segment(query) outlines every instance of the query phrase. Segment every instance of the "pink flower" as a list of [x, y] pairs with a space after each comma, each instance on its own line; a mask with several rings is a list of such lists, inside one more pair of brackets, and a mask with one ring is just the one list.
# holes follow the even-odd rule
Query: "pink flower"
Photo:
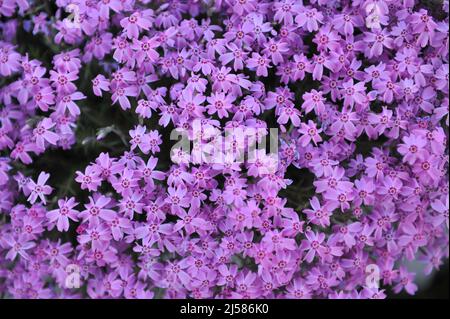
[[213, 73], [213, 80], [214, 78], [213, 86], [213, 90], [219, 90], [223, 92], [227, 92], [232, 88], [231, 84], [233, 80], [232, 74], [230, 74], [231, 68], [228, 68], [223, 66], [219, 69], [216, 69]]
[[102, 95], [102, 91], [104, 91], [108, 92], [110, 89], [109, 82], [103, 75], [99, 74], [92, 80], [93, 90], [94, 94], [101, 97]]
[[53, 82], [54, 87], [56, 87], [56, 91], [59, 93], [65, 94], [69, 94], [75, 91], [76, 91], [76, 86], [71, 82], [78, 79], [78, 76], [76, 71], [68, 72], [63, 72], [50, 70], [50, 81]]
[[233, 9], [234, 13], [235, 11], [237, 15], [241, 16], [245, 13], [249, 13], [254, 12], [254, 11], [256, 7], [256, 0], [249, 0], [245, 1], [238, 1], [234, 2]]
[[131, 104], [129, 100], [128, 101], [128, 97], [136, 97], [137, 95], [137, 88], [134, 86], [122, 86], [124, 87], [119, 87], [114, 90], [113, 88], [112, 101], [114, 105], [118, 100], [120, 105], [123, 110], [126, 110], [131, 108]]
[[317, 49], [320, 51], [331, 50], [329, 51], [335, 52], [340, 49], [340, 45], [339, 40], [340, 42], [341, 38], [337, 32], [329, 25], [326, 26], [321, 28], [320, 28], [318, 32], [316, 34], [313, 40], [313, 42], [317, 44]]
[[359, 82], [355, 84], [354, 83], [352, 78], [348, 81], [343, 83], [342, 86], [343, 87], [342, 92], [342, 96], [344, 96], [344, 106], [348, 106], [353, 107], [355, 103], [359, 104], [363, 104], [365, 97], [364, 93], [366, 88], [364, 84], [364, 82]]
[[322, 92], [318, 91], [317, 91], [313, 89], [312, 91], [307, 93], [303, 94], [302, 99], [303, 97], [304, 102], [301, 107], [305, 110], [305, 113], [309, 113], [313, 110], [317, 113], [315, 114], [320, 114], [324, 112], [325, 108], [325, 104], [324, 103], [325, 99], [326, 98], [322, 97]]
[[355, 237], [360, 233], [363, 228], [362, 224], [358, 222], [356, 222], [346, 225], [337, 226], [334, 228], [337, 228], [338, 232], [338, 236], [340, 240], [344, 242], [347, 247], [349, 248], [353, 247], [356, 243]]
[[55, 209], [47, 212], [46, 216], [51, 224], [56, 223], [58, 231], [68, 231], [69, 227], [69, 218], [73, 221], [78, 221], [77, 216], [79, 212], [73, 208], [79, 204], [75, 202], [75, 198], [71, 197], [72, 198], [59, 199], [58, 202], [59, 209]]
[[426, 185], [430, 185], [438, 181], [440, 177], [440, 173], [438, 165], [438, 159], [434, 155], [430, 155], [427, 151], [422, 159], [417, 160], [412, 168], [413, 172], [417, 175], [422, 183]]
[[229, 94], [227, 95], [223, 93], [215, 93], [208, 97], [207, 96], [207, 101], [210, 105], [207, 105], [208, 113], [209, 115], [216, 113], [220, 119], [228, 116], [228, 110], [234, 105], [232, 104], [235, 100], [235, 97], [233, 95]]
[[153, 103], [146, 100], [142, 100], [142, 99], [138, 101], [138, 104], [136, 108], [136, 113], [140, 115], [139, 116], [145, 119], [146, 118], [151, 118], [152, 112], [152, 110], [156, 110], [157, 106], [157, 104], [153, 102]]
[[310, 60], [303, 54], [297, 55], [297, 54], [293, 56], [294, 61], [293, 64], [294, 64], [292, 78], [295, 81], [304, 79], [306, 73], [312, 73], [313, 69], [313, 67]]
[[123, 196], [129, 196], [132, 192], [138, 185], [138, 181], [139, 179], [140, 178], [136, 177], [135, 171], [127, 168], [125, 168], [118, 178], [117, 178], [111, 183], [117, 193], [121, 194]]
[[173, 232], [178, 232], [183, 228], [187, 234], [191, 234], [195, 232], [199, 233], [203, 233], [204, 231], [209, 229], [209, 224], [202, 218], [197, 216], [195, 209], [190, 209], [187, 214], [185, 210], [181, 209], [182, 210], [178, 210], [177, 215], [180, 219], [173, 227]]
[[366, 172], [368, 177], [374, 177], [378, 180], [384, 177], [384, 170], [386, 166], [384, 162], [377, 158], [369, 157], [365, 159]]
[[94, 197], [89, 196], [89, 203], [84, 205], [86, 209], [79, 213], [79, 217], [81, 218], [83, 222], [89, 222], [89, 224], [94, 226], [99, 224], [101, 220], [110, 220], [116, 216], [116, 212], [106, 207], [110, 206], [111, 198], [102, 195]]
[[10, 234], [6, 234], [3, 239], [3, 240], [7, 246], [7, 247], [11, 247], [11, 248], [6, 255], [6, 259], [8, 259], [12, 261], [16, 258], [17, 255], [19, 255], [25, 259], [29, 259], [29, 255], [26, 251], [34, 247], [35, 247], [35, 243], [31, 241], [27, 240], [26, 236], [22, 235], [21, 235], [16, 239], [12, 236]]
[[81, 113], [79, 108], [73, 101], [81, 100], [87, 98], [80, 92], [75, 92], [68, 95], [63, 96], [57, 103], [57, 109], [61, 112], [65, 112], [67, 109], [72, 116], [77, 116]]
[[120, 0], [107, 0], [109, 1], [104, 1], [100, 2], [100, 8], [99, 12], [101, 17], [105, 19], [108, 19], [110, 10], [111, 10], [117, 13], [118, 12], [119, 12], [123, 9], [122, 4]]
[[275, 21], [282, 22], [287, 25], [292, 25], [294, 21], [294, 15], [300, 11], [302, 7], [303, 6], [299, 3], [293, 0], [286, 0], [282, 1], [278, 1], [273, 3], [275, 13], [274, 17]]
[[294, 103], [292, 101], [294, 97], [292, 92], [290, 91], [288, 87], [286, 87], [282, 88], [278, 87], [275, 92], [268, 92], [267, 97], [264, 102], [265, 104], [266, 109], [271, 109], [276, 106], [277, 108], [282, 107], [288, 106], [293, 108], [294, 107]]
[[393, 199], [398, 199], [399, 194], [402, 190], [403, 184], [399, 178], [394, 178], [393, 180], [390, 176], [386, 176], [383, 181], [383, 185], [378, 188], [377, 192], [382, 195], [385, 195], [392, 198]]
[[[414, 102], [424, 111], [431, 114], [435, 108], [434, 104], [433, 106], [433, 101], [434, 101], [436, 97], [436, 93], [434, 89], [431, 87], [427, 87], [419, 94], [415, 95]], [[418, 92], [416, 88], [416, 92], [412, 92], [414, 93]]]
[[77, 72], [81, 67], [81, 62], [79, 58], [80, 53], [80, 49], [75, 49], [70, 51], [61, 53], [54, 56], [53, 59], [54, 64], [57, 70], [61, 72]]
[[154, 37], [149, 39], [146, 35], [139, 41], [136, 36], [133, 40], [133, 44], [131, 48], [136, 51], [136, 58], [138, 65], [142, 65], [144, 60], [152, 62], [156, 62], [159, 57], [158, 53], [155, 49], [160, 45], [159, 41]]
[[19, 70], [20, 64], [19, 62], [21, 57], [18, 53], [6, 47], [2, 47], [0, 50], [0, 74], [5, 77], [10, 75], [15, 72]]
[[337, 133], [341, 131], [342, 130], [345, 137], [350, 140], [353, 140], [355, 136], [356, 131], [356, 127], [355, 125], [358, 120], [358, 116], [357, 116], [356, 112], [347, 112], [343, 111], [342, 113], [338, 114], [336, 114], [336, 117], [333, 123], [330, 127], [330, 132]]
[[168, 196], [165, 201], [167, 203], [171, 205], [171, 210], [173, 214], [181, 214], [185, 213], [184, 208], [188, 207], [189, 205], [189, 198], [186, 196], [187, 190], [183, 187], [176, 188], [170, 187], [168, 189]]
[[36, 203], [37, 198], [39, 198], [45, 206], [46, 202], [45, 195], [49, 195], [52, 191], [51, 187], [45, 184], [48, 179], [50, 176], [50, 174], [43, 172], [41, 172], [38, 177], [37, 183], [36, 183], [32, 180], [30, 180], [27, 186], [31, 193], [27, 200], [32, 204]]
[[303, 211], [307, 216], [308, 220], [312, 223], [316, 225], [319, 225], [323, 227], [328, 227], [330, 224], [330, 220], [331, 212], [329, 208], [328, 209], [327, 204], [326, 204], [322, 206], [316, 196], [315, 196], [310, 200], [310, 204], [312, 208], [313, 209], [306, 209]]
[[90, 166], [87, 166], [84, 173], [83, 173], [79, 171], [76, 172], [77, 176], [75, 179], [78, 183], [81, 183], [81, 189], [87, 189], [90, 191], [96, 191], [99, 186], [101, 185], [102, 179], [99, 175], [99, 172], [93, 166], [89, 165]]
[[431, 204], [431, 207], [435, 210], [436, 214], [433, 219], [433, 224], [435, 227], [438, 226], [444, 222], [445, 222], [448, 230], [449, 226], [449, 200], [448, 196], [444, 199], [438, 199], [434, 200]]
[[331, 189], [326, 192], [325, 191], [324, 197], [329, 203], [332, 208], [334, 209], [339, 207], [342, 212], [350, 208], [350, 204], [353, 200], [354, 198], [354, 194], [351, 189], [344, 189], [340, 188], [342, 189]]
[[45, 112], [47, 112], [49, 108], [49, 106], [55, 104], [55, 97], [53, 91], [50, 86], [46, 86], [38, 90], [34, 96], [33, 95], [34, 102], [39, 109]]
[[111, 214], [109, 215], [105, 215], [104, 218], [108, 225], [111, 231], [113, 239], [116, 241], [121, 241], [124, 236], [125, 233], [131, 234], [133, 230], [132, 224], [130, 220], [130, 219]]
[[276, 41], [272, 39], [268, 41], [268, 42], [264, 44], [265, 47], [262, 52], [266, 55], [270, 56], [274, 65], [277, 65], [284, 62], [283, 55], [284, 54], [286, 54], [289, 50], [289, 46], [286, 42]]
[[85, 48], [85, 53], [83, 57], [83, 61], [91, 61], [93, 57], [101, 61], [105, 56], [107, 54], [111, 51], [112, 47], [112, 40], [113, 36], [110, 32], [106, 32], [99, 35], [95, 35], [92, 40], [88, 42]]
[[286, 288], [287, 292], [286, 297], [292, 299], [311, 299], [311, 292], [309, 286], [302, 280], [298, 278], [295, 278]]
[[159, 145], [163, 143], [162, 142], [161, 136], [158, 132], [157, 130], [151, 130], [149, 133], [149, 141], [150, 149], [152, 153], [156, 153], [160, 151], [160, 149]]
[[284, 106], [277, 109], [277, 113], [278, 117], [277, 122], [280, 124], [285, 124], [290, 120], [295, 127], [299, 127], [301, 125], [300, 116], [300, 111], [289, 104], [288, 106]]
[[316, 125], [313, 121], [309, 120], [308, 123], [309, 124], [301, 123], [301, 128], [297, 130], [302, 135], [299, 140], [300, 143], [302, 147], [304, 147], [308, 145], [312, 140], [317, 147], [317, 143], [321, 142], [322, 140], [321, 136], [318, 134], [322, 132], [322, 129], [318, 129], [317, 130]]
[[300, 249], [307, 252], [305, 256], [304, 255], [304, 260], [309, 263], [311, 263], [317, 254], [321, 255], [321, 250], [323, 249], [323, 245], [322, 244], [325, 239], [325, 234], [318, 232], [318, 233], [311, 231], [309, 231], [305, 233], [306, 239], [302, 241]]
[[399, 279], [397, 285], [394, 286], [394, 291], [397, 293], [404, 289], [408, 294], [413, 295], [414, 295], [418, 288], [416, 284], [414, 284], [413, 280], [415, 276], [415, 274], [413, 273], [409, 273], [407, 269], [403, 266], [400, 267], [399, 276], [398, 274]]
[[195, 90], [198, 92], [203, 93], [206, 91], [206, 87], [208, 83], [208, 81], [204, 78], [203, 78], [198, 75], [191, 73], [191, 75], [188, 80], [187, 83], [186, 89]]
[[148, 29], [152, 26], [152, 22], [149, 19], [139, 12], [135, 12], [131, 14], [131, 15], [120, 20], [120, 24], [124, 29], [128, 38], [132, 39], [137, 39], [139, 36], [139, 32], [142, 30], [150, 30]]
[[295, 20], [298, 25], [309, 32], [311, 32], [315, 31], [319, 29], [319, 23], [322, 24], [323, 22], [323, 14], [320, 12], [315, 8], [304, 8], [304, 9], [300, 11], [298, 15], [296, 16]]
[[230, 52], [225, 53], [220, 56], [220, 61], [221, 61], [223, 65], [227, 65], [229, 63], [234, 60], [233, 67], [234, 71], [241, 70], [242, 70], [244, 66], [243, 62], [247, 55], [247, 53], [233, 43], [231, 43], [227, 45], [227, 47], [230, 51]]
[[385, 28], [380, 31], [376, 31], [375, 33], [365, 33], [364, 41], [370, 44], [369, 48], [365, 53], [368, 58], [379, 57], [383, 52], [383, 46], [391, 50], [393, 46], [393, 40], [389, 37], [389, 33]]
[[253, 52], [255, 53], [252, 53], [252, 57], [247, 60], [247, 67], [250, 69], [256, 69], [256, 75], [259, 76], [264, 76], [264, 77], [268, 76], [268, 68], [271, 68], [270, 64], [270, 60], [264, 55], [262, 56], [257, 53]]
[[118, 207], [119, 207], [119, 212], [123, 212], [125, 217], [131, 220], [132, 220], [133, 217], [135, 212], [139, 214], [142, 214], [144, 205], [141, 201], [141, 200], [143, 196], [142, 194], [133, 193], [132, 195], [126, 196], [120, 200]]
[[203, 117], [204, 108], [202, 105], [207, 98], [201, 94], [195, 94], [193, 90], [186, 89], [182, 91], [181, 96], [179, 100], [178, 105], [182, 110], [183, 108], [182, 116], [184, 115], [193, 116], [199, 118]]
[[60, 138], [56, 133], [50, 131], [55, 125], [55, 123], [49, 118], [44, 118], [43, 120], [39, 122], [35, 129], [33, 130], [33, 134], [35, 138], [36, 144], [40, 149], [44, 150], [45, 148], [45, 142], [47, 142], [53, 145], [57, 145], [56, 144]]
[[107, 246], [111, 238], [111, 232], [108, 226], [103, 223], [99, 223], [95, 224], [91, 224], [87, 230], [86, 228], [86, 233], [78, 236], [78, 242], [81, 244], [86, 244], [90, 242], [92, 249], [101, 249]]
[[415, 13], [411, 15], [411, 24], [413, 25], [413, 29], [414, 33], [419, 34], [419, 37], [417, 38], [417, 42], [421, 47], [425, 47], [431, 40], [438, 25], [434, 22], [432, 17], [428, 15], [427, 10], [421, 9], [417, 12], [413, 12]]
[[154, 178], [156, 180], [161, 180], [160, 181], [165, 179], [165, 173], [161, 172], [162, 171], [155, 170], [155, 168], [158, 162], [158, 159], [152, 156], [151, 155], [146, 164], [144, 163], [143, 163], [139, 166], [138, 173], [151, 187], [155, 186], [154, 182]]
[[129, 133], [131, 138], [131, 148], [129, 149], [134, 150], [137, 146], [144, 154], [148, 154], [150, 150], [149, 136], [146, 132], [146, 127], [141, 125], [137, 125], [134, 130], [130, 130]]
[[408, 163], [412, 166], [417, 160], [424, 159], [425, 154], [424, 147], [426, 146], [427, 142], [423, 137], [419, 136], [409, 135], [411, 136], [405, 136], [402, 140], [404, 143], [398, 145], [398, 152], [403, 155], [403, 161]]
[[173, 233], [173, 224], [168, 223], [164, 224], [156, 219], [151, 219], [147, 223], [140, 226], [136, 227], [134, 233], [137, 239], [142, 239], [143, 243], [151, 243], [162, 240], [164, 237], [164, 235], [169, 235]]
[[359, 180], [355, 180], [354, 182], [355, 186], [355, 197], [354, 204], [358, 206], [363, 205], [373, 205], [375, 200], [374, 192], [375, 190], [375, 186], [371, 179], [363, 177]]

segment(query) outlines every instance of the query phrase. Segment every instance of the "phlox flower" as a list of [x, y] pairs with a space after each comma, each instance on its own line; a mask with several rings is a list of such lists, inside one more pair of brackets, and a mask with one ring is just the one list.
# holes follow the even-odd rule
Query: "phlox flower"
[[218, 118], [223, 118], [228, 116], [228, 110], [234, 105], [232, 104], [235, 100], [235, 97], [233, 95], [229, 94], [225, 95], [224, 93], [216, 93], [206, 98], [206, 99], [209, 104], [207, 105], [208, 113], [208, 114], [212, 114], [217, 113]]
[[150, 19], [139, 12], [134, 12], [133, 14], [120, 20], [120, 25], [123, 27], [127, 37], [131, 39], [137, 39], [139, 35], [139, 32], [143, 30], [149, 30], [149, 29], [152, 25], [152, 23]]
[[64, 96], [56, 103], [58, 111], [65, 112], [67, 109], [72, 116], [77, 116], [80, 114], [80, 110], [78, 106], [74, 102], [74, 101], [81, 100], [87, 98], [80, 92], [75, 92]]
[[403, 161], [408, 163], [412, 165], [419, 159], [423, 159], [426, 154], [424, 151], [424, 148], [427, 142], [423, 137], [410, 135], [411, 136], [406, 136], [402, 139], [404, 143], [398, 145], [398, 152], [403, 155]]
[[47, 142], [55, 146], [60, 137], [55, 133], [49, 130], [52, 129], [55, 125], [55, 123], [49, 118], [45, 118], [40, 122], [39, 122], [35, 129], [33, 131], [37, 147], [41, 149], [45, 149], [45, 142]]
[[83, 174], [80, 170], [76, 172], [77, 176], [74, 180], [81, 184], [81, 189], [87, 189], [90, 191], [96, 191], [99, 186], [100, 186], [102, 179], [99, 175], [100, 171], [99, 173], [93, 166], [87, 166], [84, 173]]
[[56, 71], [50, 70], [50, 80], [58, 93], [69, 94], [75, 91], [76, 91], [76, 87], [74, 83], [71, 83], [79, 78], [76, 71], [66, 72]]
[[327, 206], [328, 205], [322, 206], [320, 203], [317, 197], [314, 196], [310, 201], [310, 206], [311, 204], [312, 209], [308, 209], [304, 210], [304, 212], [307, 216], [309, 221], [314, 224], [319, 225], [323, 227], [326, 227], [330, 225], [330, 220], [331, 212]]
[[112, 199], [105, 196], [101, 195], [96, 197], [89, 196], [89, 203], [84, 204], [85, 210], [81, 211], [77, 216], [82, 219], [83, 222], [88, 222], [89, 224], [94, 226], [99, 224], [101, 220], [110, 220], [116, 215], [115, 211], [108, 208]]
[[126, 168], [120, 173], [119, 177], [115, 178], [113, 182], [112, 181], [112, 185], [116, 191], [118, 193], [124, 196], [130, 195], [134, 188], [138, 186], [138, 177], [136, 177], [136, 175], [135, 171], [127, 168]]
[[6, 253], [6, 258], [12, 261], [19, 255], [23, 258], [25, 259], [29, 259], [29, 255], [27, 251], [36, 246], [34, 242], [27, 240], [26, 236], [19, 236], [18, 238], [14, 238], [11, 234], [6, 234], [3, 239], [4, 243], [5, 243], [6, 247], [10, 248], [7, 254]]
[[252, 57], [247, 60], [247, 62], [246, 66], [250, 69], [256, 69], [256, 75], [259, 76], [268, 76], [268, 68], [271, 68], [270, 64], [270, 60], [264, 55], [262, 56], [257, 53], [253, 52], [255, 53], [252, 53]]
[[301, 249], [306, 252], [304, 259], [306, 262], [311, 263], [314, 259], [316, 255], [316, 254], [320, 255], [323, 248], [322, 244], [325, 238], [325, 234], [318, 232], [320, 233], [317, 233], [310, 231], [305, 233], [306, 239], [303, 240], [301, 244]]
[[[448, 53], [448, 1], [424, 5], [418, 1], [310, 1], [288, 0], [149, 1], [117, 0], [91, 1], [54, 1], [52, 16], [34, 0], [0, 0], [0, 220], [0, 295], [9, 298], [97, 298], [260, 299], [264, 298], [383, 299], [389, 292], [415, 294], [420, 286], [406, 266], [414, 260], [428, 277], [448, 260], [449, 189], [448, 170]], [[65, 289], [70, 273], [80, 274], [80, 289]], [[366, 282], [374, 266], [378, 266], [380, 287], [372, 287]], [[182, 140], [170, 141], [177, 134]]]
[[50, 174], [43, 172], [41, 172], [38, 177], [37, 182], [30, 180], [27, 185], [27, 188], [31, 191], [30, 195], [27, 200], [32, 204], [34, 204], [38, 198], [39, 198], [41, 202], [45, 205], [46, 203], [45, 195], [49, 195], [52, 191], [52, 188], [46, 184], [47, 181], [50, 176]]
[[116, 89], [113, 89], [112, 100], [114, 105], [118, 101], [120, 105], [120, 107], [124, 110], [126, 110], [131, 108], [131, 104], [128, 98], [129, 97], [136, 97], [137, 93], [137, 88], [134, 86], [121, 86]]
[[319, 28], [319, 24], [323, 24], [323, 19], [324, 17], [322, 13], [315, 8], [302, 8], [298, 14], [295, 19], [295, 22], [301, 27], [309, 32], [317, 31]]
[[301, 128], [297, 131], [302, 135], [299, 140], [300, 144], [304, 147], [310, 143], [312, 141], [316, 146], [320, 141], [321, 143], [322, 139], [319, 134], [322, 132], [322, 129], [318, 129], [317, 130], [316, 125], [313, 121], [309, 120], [308, 123], [309, 124], [301, 123]]
[[99, 74], [92, 80], [93, 90], [95, 95], [101, 97], [102, 95], [102, 91], [109, 91], [109, 83], [108, 81], [103, 75]]
[[69, 231], [69, 219], [73, 221], [78, 221], [77, 217], [79, 212], [73, 208], [79, 204], [75, 200], [72, 196], [71, 198], [59, 199], [58, 204], [59, 208], [49, 211], [46, 215], [50, 223], [56, 223], [58, 231]]

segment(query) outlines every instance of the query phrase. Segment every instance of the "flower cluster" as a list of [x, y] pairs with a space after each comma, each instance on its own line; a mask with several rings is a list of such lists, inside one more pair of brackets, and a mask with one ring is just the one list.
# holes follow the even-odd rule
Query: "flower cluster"
[[[442, 264], [449, 254], [448, 140], [449, 74], [448, 0], [437, 9], [426, 7], [418, 1], [370, 0], [185, 0], [156, 1], [146, 0], [66, 0], [46, 1], [0, 0], [0, 295], [17, 298], [384, 298], [388, 292], [415, 294], [417, 287], [407, 263], [420, 259], [427, 275]], [[165, 128], [187, 132], [188, 140], [210, 142], [215, 138], [205, 132], [207, 128], [256, 128], [266, 138], [271, 127], [279, 129], [277, 154], [259, 156], [255, 162], [237, 161], [245, 146], [232, 141], [226, 145], [225, 163], [194, 161], [181, 147], [171, 150], [184, 161], [168, 161], [165, 144], [170, 143]], [[109, 150], [89, 149], [93, 160], [86, 166], [79, 166], [66, 184], [56, 183], [58, 176], [71, 174], [70, 170], [56, 171], [46, 162], [54, 153], [82, 149], [88, 140], [85, 123], [96, 123], [95, 109], [107, 106], [103, 116], [112, 111], [131, 121], [128, 133], [114, 121], [92, 138], [98, 146], [106, 135], [117, 137]], [[77, 270], [81, 287], [67, 286], [68, 267]], [[20, 39], [25, 36], [40, 39], [36, 46], [46, 46], [42, 55]], [[375, 284], [368, 282], [368, 268], [380, 270]], [[196, 132], [192, 124], [201, 119], [202, 130]]]

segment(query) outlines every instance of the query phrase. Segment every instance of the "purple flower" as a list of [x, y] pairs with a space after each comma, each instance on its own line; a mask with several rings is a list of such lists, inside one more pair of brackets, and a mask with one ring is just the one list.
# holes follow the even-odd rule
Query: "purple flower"
[[270, 68], [270, 60], [264, 55], [262, 56], [257, 53], [252, 53], [252, 57], [247, 60], [247, 67], [250, 69], [256, 69], [256, 75], [259, 76], [268, 76], [268, 68]]
[[321, 233], [317, 233], [310, 231], [309, 232], [305, 232], [306, 239], [302, 241], [301, 245], [301, 249], [306, 252], [306, 255], [304, 256], [304, 260], [310, 264], [318, 253], [320, 255], [319, 251], [323, 249], [323, 246], [321, 245], [325, 238], [325, 234]]
[[[0, 275], [0, 295], [10, 298], [243, 298], [306, 298], [335, 299], [386, 298], [386, 292], [415, 294], [420, 288], [406, 266], [412, 260], [425, 265], [424, 274], [429, 275], [448, 259], [448, 94], [448, 3], [425, 7], [416, 1], [330, 1], [262, 0], [181, 1], [161, 2], [121, 0], [79, 1], [74, 7], [61, 0], [55, 2], [55, 15], [50, 16], [45, 7], [23, 0], [0, 0], [0, 83]], [[71, 271], [79, 273], [81, 289], [67, 289], [66, 280]], [[381, 288], [368, 287], [369, 268], [378, 270]], [[168, 141], [171, 129], [182, 135], [183, 140]], [[23, 33], [32, 40], [32, 48], [24, 42]], [[73, 8], [73, 17], [58, 13]], [[52, 187], [45, 184], [52, 174]]]
[[33, 134], [35, 138], [36, 144], [40, 149], [45, 149], [45, 142], [47, 142], [55, 146], [60, 137], [55, 133], [49, 130], [55, 126], [55, 124], [51, 119], [47, 118], [46, 118], [39, 122], [39, 123], [33, 131]]
[[398, 284], [394, 286], [394, 291], [397, 293], [404, 289], [408, 294], [413, 295], [414, 295], [418, 288], [417, 287], [412, 281], [414, 277], [415, 273], [409, 273], [406, 269], [405, 267], [401, 267], [400, 270], [399, 275], [399, 279]]
[[322, 139], [319, 134], [320, 133], [322, 132], [322, 129], [317, 129], [315, 123], [310, 120], [309, 119], [308, 124], [302, 123], [301, 124], [301, 128], [297, 131], [302, 135], [299, 140], [299, 141], [303, 147], [307, 146], [311, 141], [316, 145], [317, 145], [317, 143], [322, 141]]
[[41, 172], [38, 177], [38, 179], [36, 183], [32, 180], [28, 181], [27, 188], [31, 191], [30, 195], [27, 200], [32, 204], [34, 204], [38, 198], [39, 198], [41, 202], [45, 205], [46, 203], [45, 195], [47, 195], [51, 194], [52, 190], [52, 188], [46, 184], [47, 181], [50, 176], [50, 174], [43, 172]]
[[68, 231], [69, 227], [69, 219], [73, 221], [78, 221], [77, 217], [79, 212], [73, 208], [79, 204], [75, 202], [75, 198], [72, 197], [68, 199], [67, 198], [58, 200], [59, 209], [55, 209], [48, 212], [46, 216], [51, 224], [54, 224], [56, 221], [56, 224], [58, 231]]
[[84, 204], [85, 210], [81, 211], [78, 215], [84, 222], [89, 222], [89, 225], [94, 225], [94, 226], [99, 224], [100, 220], [109, 220], [116, 215], [115, 211], [108, 208], [108, 206], [111, 202], [111, 198], [106, 197], [102, 195], [95, 197], [89, 197], [89, 204]]
[[152, 24], [148, 17], [144, 16], [139, 12], [135, 12], [128, 17], [123, 18], [120, 22], [120, 24], [124, 29], [128, 38], [138, 38], [140, 30], [147, 30], [150, 28]]
[[26, 251], [34, 247], [35, 247], [35, 243], [31, 241], [28, 241], [25, 236], [19, 236], [17, 239], [12, 236], [8, 234], [3, 238], [3, 240], [7, 248], [9, 248], [9, 249], [5, 257], [11, 261], [15, 259], [17, 255], [19, 255], [25, 259], [29, 259], [29, 255]]

